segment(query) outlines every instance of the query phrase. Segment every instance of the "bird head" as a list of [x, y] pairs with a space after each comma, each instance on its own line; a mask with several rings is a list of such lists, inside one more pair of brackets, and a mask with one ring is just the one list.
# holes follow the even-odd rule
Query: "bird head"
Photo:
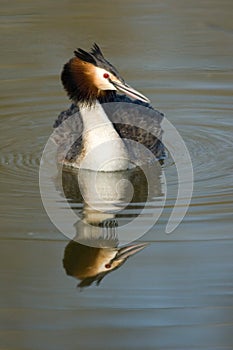
[[147, 103], [149, 100], [143, 95], [129, 86], [119, 74], [116, 68], [109, 62], [105, 59], [101, 50], [97, 44], [95, 43], [89, 53], [80, 48], [74, 51], [75, 56], [68, 61], [64, 66], [61, 76], [62, 83], [70, 98], [77, 103], [86, 105], [90, 105], [98, 99], [101, 99], [106, 102], [112, 99], [115, 95], [117, 90], [135, 99], [137, 99]]

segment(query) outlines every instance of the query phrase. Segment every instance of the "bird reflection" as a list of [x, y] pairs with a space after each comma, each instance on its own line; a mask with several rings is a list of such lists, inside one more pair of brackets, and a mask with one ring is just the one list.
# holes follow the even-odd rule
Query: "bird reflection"
[[[94, 283], [98, 285], [106, 275], [122, 266], [126, 260], [142, 250], [149, 244], [147, 243], [135, 243], [119, 246], [118, 227], [127, 207], [133, 208], [134, 202], [137, 209], [149, 198], [160, 197], [162, 194], [160, 180], [161, 169], [159, 164], [152, 168], [153, 186], [148, 187], [148, 179], [143, 171], [134, 169], [130, 171], [109, 173], [87, 171], [87, 170], [72, 171], [64, 169], [62, 174], [63, 188], [65, 195], [70, 201], [71, 208], [75, 211], [77, 203], [83, 202], [83, 207], [79, 215], [80, 219], [75, 223], [76, 236], [73, 240], [69, 242], [65, 249], [63, 261], [63, 265], [67, 275], [75, 277], [80, 281], [78, 285], [79, 288], [87, 287]], [[126, 217], [129, 219], [130, 215], [127, 213]]]
[[118, 248], [108, 247], [110, 248], [100, 248], [88, 246], [79, 243], [74, 241], [70, 241], [66, 247], [63, 261], [63, 265], [66, 271], [67, 275], [69, 275], [79, 279], [81, 281], [78, 285], [79, 288], [90, 286], [94, 281], [98, 286], [101, 281], [106, 275], [122, 266], [127, 259], [147, 246], [147, 243], [135, 244], [128, 245], [124, 247]]

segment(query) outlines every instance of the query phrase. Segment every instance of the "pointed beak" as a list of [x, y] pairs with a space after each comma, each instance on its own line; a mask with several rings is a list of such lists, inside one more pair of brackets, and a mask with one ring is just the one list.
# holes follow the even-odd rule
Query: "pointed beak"
[[114, 85], [114, 87], [118, 90], [135, 99], [137, 99], [147, 103], [151, 102], [150, 101], [149, 99], [134, 89], [125, 83], [121, 82], [118, 80], [113, 80], [109, 81]]
[[115, 260], [124, 260], [128, 258], [138, 252], [145, 248], [147, 245], [148, 247], [148, 243], [141, 243], [139, 244], [135, 244], [120, 248], [117, 253], [114, 259]]

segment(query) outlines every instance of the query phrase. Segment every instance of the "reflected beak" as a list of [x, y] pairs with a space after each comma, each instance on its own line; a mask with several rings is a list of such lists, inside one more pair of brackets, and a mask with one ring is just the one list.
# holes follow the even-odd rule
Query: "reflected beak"
[[147, 103], [151, 102], [150, 101], [149, 99], [134, 89], [125, 83], [121, 82], [118, 80], [110, 80], [110, 81], [114, 86], [117, 90], [118, 90], [135, 99], [137, 99]]
[[119, 249], [114, 259], [115, 260], [124, 260], [128, 258], [138, 252], [145, 248], [147, 245], [148, 247], [148, 243], [138, 243], [140, 244], [135, 244], [124, 247]]

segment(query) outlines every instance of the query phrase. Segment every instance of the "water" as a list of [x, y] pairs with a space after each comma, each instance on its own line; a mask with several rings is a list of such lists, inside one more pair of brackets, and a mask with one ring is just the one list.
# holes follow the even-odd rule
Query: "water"
[[[52, 1], [10, 3], [2, 0], [1, 42], [1, 153], [0, 157], [1, 219], [1, 325], [1, 348], [8, 349], [194, 349], [232, 349], [233, 302], [232, 283], [233, 262], [232, 201], [233, 197], [232, 182], [232, 58], [233, 50], [232, 1], [217, 1], [138, 1], [119, 2], [113, 5], [104, 1], [95, 2], [57, 1], [55, 7]], [[88, 49], [94, 40], [100, 44], [108, 59], [117, 66], [127, 82], [150, 98], [154, 106], [163, 111], [185, 140], [192, 159], [195, 180], [192, 202], [185, 219], [172, 234], [165, 234], [165, 228], [177, 195], [177, 182], [175, 166], [169, 158], [164, 168], [168, 191], [164, 210], [156, 225], [141, 239], [150, 243], [148, 247], [130, 259], [118, 270], [105, 277], [98, 288], [94, 285], [79, 292], [76, 279], [65, 274], [62, 263], [65, 248], [69, 241], [50, 221], [41, 202], [38, 179], [39, 164], [44, 146], [52, 130], [51, 126], [58, 113], [69, 105], [58, 78], [61, 68], [77, 46]], [[138, 191], [140, 201], [125, 212], [125, 220], [137, 212], [137, 206], [143, 205], [143, 192]], [[70, 205], [82, 208], [76, 197]]]

